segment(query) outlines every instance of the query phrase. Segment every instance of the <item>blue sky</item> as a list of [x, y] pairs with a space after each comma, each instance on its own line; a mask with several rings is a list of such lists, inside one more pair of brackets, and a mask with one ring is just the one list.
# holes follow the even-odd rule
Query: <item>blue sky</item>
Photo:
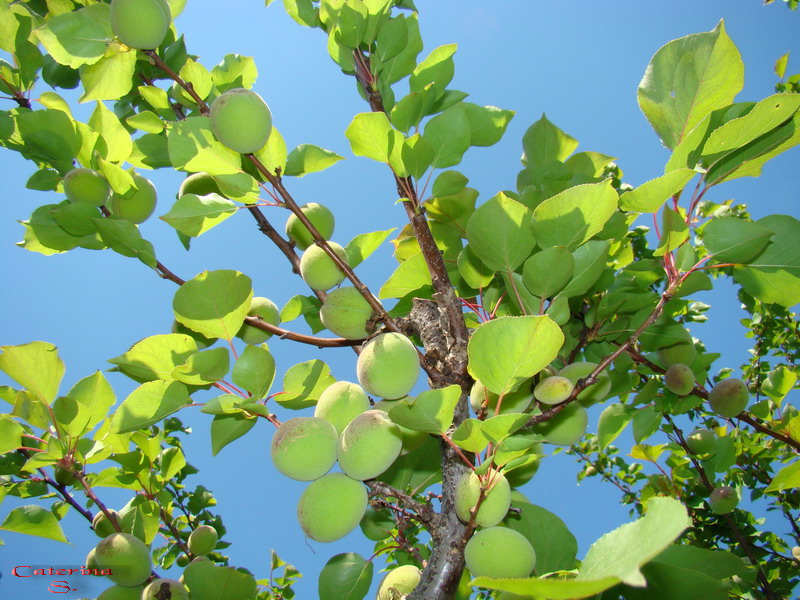
[[[791, 49], [789, 72], [800, 71], [800, 14], [789, 12], [781, 3], [763, 8], [758, 0], [559, 2], [417, 0], [425, 49], [422, 56], [443, 43], [458, 43], [454, 88], [469, 92], [471, 101], [517, 111], [503, 140], [491, 149], [473, 149], [459, 168], [486, 200], [501, 189], [513, 189], [519, 163], [522, 133], [542, 114], [581, 142], [579, 148], [616, 156], [628, 182], [637, 185], [661, 174], [668, 155], [636, 105], [636, 89], [649, 59], [660, 46], [677, 37], [712, 29], [722, 17], [745, 62], [745, 87], [738, 100], [757, 100], [772, 93], [776, 79], [771, 68], [778, 57]], [[191, 0], [177, 24], [190, 50], [209, 69], [230, 52], [255, 57], [260, 73], [255, 89], [265, 98], [289, 147], [312, 142], [349, 158], [325, 172], [287, 183], [291, 192], [301, 202], [323, 202], [335, 212], [338, 221], [333, 239], [343, 245], [358, 233], [403, 226], [405, 217], [395, 198], [391, 177], [382, 166], [351, 156], [343, 132], [355, 114], [368, 110], [348, 77], [328, 58], [324, 34], [301, 28], [287, 17], [278, 2], [266, 10], [261, 2], [215, 2]], [[0, 298], [0, 345], [45, 340], [57, 344], [67, 367], [64, 389], [94, 371], [144, 337], [170, 330], [173, 284], [159, 279], [139, 262], [108, 252], [75, 251], [52, 258], [26, 252], [13, 245], [23, 237], [20, 224], [38, 205], [61, 200], [54, 194], [26, 190], [23, 186], [35, 167], [5, 150], [0, 155], [4, 200], [0, 209], [0, 276], [5, 285]], [[299, 598], [315, 598], [318, 571], [332, 554], [353, 550], [369, 557], [372, 545], [357, 533], [331, 544], [306, 543], [293, 514], [304, 485], [276, 474], [269, 460], [270, 430], [265, 422], [214, 458], [210, 456], [207, 416], [185, 411], [180, 415], [196, 432], [186, 444], [189, 460], [201, 470], [194, 480], [212, 490], [229, 531], [231, 562], [266, 577], [271, 547], [305, 573], [297, 588]], [[153, 218], [140, 228], [163, 262], [186, 280], [206, 269], [238, 269], [252, 277], [256, 294], [272, 298], [279, 306], [305, 289], [299, 278], [292, 278], [286, 263], [244, 211], [195, 241], [189, 254], [182, 249], [169, 225]], [[581, 557], [595, 538], [628, 520], [627, 509], [619, 505], [615, 488], [590, 481], [575, 485], [576, 463], [561, 455], [545, 461], [539, 474], [523, 490], [531, 500], [559, 514], [579, 539]], [[0, 596], [37, 598], [46, 592], [47, 582], [14, 579], [9, 572], [15, 564], [79, 564], [97, 539], [74, 513], [63, 524], [72, 546], [4, 532], [5, 546], [0, 547]], [[767, 165], [761, 178], [740, 180], [717, 190], [709, 199], [746, 202], [756, 217], [778, 212], [799, 217], [795, 150]], [[747, 359], [740, 311], [731, 287], [723, 284], [721, 292], [697, 297], [716, 306], [708, 323], [696, 331], [710, 350], [724, 353], [718, 366], [736, 367]], [[286, 341], [271, 341], [280, 376], [290, 365], [319, 356], [327, 361], [338, 379], [355, 380], [354, 357], [349, 350], [318, 351]], [[395, 265], [388, 244], [357, 270], [367, 284], [377, 290]], [[182, 178], [178, 173], [144, 173], [158, 185], [157, 215], [167, 213]], [[108, 374], [121, 400], [135, 384], [117, 374]], [[286, 217], [279, 208], [265, 213], [281, 229]], [[109, 489], [109, 505], [122, 505], [127, 498]], [[6, 499], [0, 514], [4, 515], [17, 503]], [[85, 118], [94, 107], [86, 105], [75, 112]], [[11, 108], [12, 102], [0, 99], [0, 109]]]

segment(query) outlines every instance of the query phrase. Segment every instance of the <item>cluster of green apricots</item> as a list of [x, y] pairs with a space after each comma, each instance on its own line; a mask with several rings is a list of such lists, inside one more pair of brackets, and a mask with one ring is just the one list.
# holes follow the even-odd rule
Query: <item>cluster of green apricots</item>
[[[86, 568], [109, 578], [114, 584], [99, 595], [96, 600], [157, 600], [167, 597], [177, 600], [189, 600], [190, 596], [182, 576], [180, 580], [152, 577], [152, 564], [149, 547], [143, 540], [144, 534], [137, 529], [134, 517], [136, 511], [124, 509], [120, 512], [108, 511], [123, 531], [118, 532], [105, 512], [98, 512], [93, 521], [93, 530], [102, 539], [86, 556]], [[191, 563], [211, 560], [206, 556], [213, 551], [219, 540], [217, 531], [209, 525], [200, 525], [189, 534], [186, 544], [189, 554], [182, 554], [177, 561], [178, 566], [186, 567]], [[164, 593], [167, 588], [170, 594]]]

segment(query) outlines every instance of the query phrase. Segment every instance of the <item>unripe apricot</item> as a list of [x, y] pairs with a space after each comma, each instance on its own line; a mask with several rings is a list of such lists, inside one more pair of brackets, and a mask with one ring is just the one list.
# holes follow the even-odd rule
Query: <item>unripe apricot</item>
[[514, 466], [514, 468], [507, 471], [504, 474], [510, 485], [516, 489], [531, 480], [538, 471], [541, 462], [542, 450], [541, 444], [536, 444], [531, 449], [527, 455], [509, 463], [506, 467]]
[[330, 292], [324, 301], [320, 311], [320, 319], [323, 325], [334, 334], [349, 339], [362, 339], [368, 337], [370, 331], [367, 330], [367, 325], [373, 314], [373, 309], [367, 301], [354, 286], [339, 288]]
[[190, 551], [193, 555], [198, 556], [206, 555], [213, 551], [217, 544], [219, 537], [216, 529], [208, 525], [200, 525], [191, 533], [188, 539], [187, 544]]
[[[332, 236], [335, 225], [335, 221], [333, 213], [326, 207], [318, 203], [309, 203], [299, 206], [304, 215], [308, 218], [324, 239], [328, 240]], [[294, 242], [298, 249], [305, 250], [314, 243], [314, 239], [308, 229], [301, 222], [293, 212], [287, 220], [285, 227], [285, 231], [288, 237]]]
[[136, 224], [142, 223], [151, 216], [155, 209], [157, 202], [157, 190], [151, 181], [137, 174], [133, 174], [134, 187], [123, 195], [113, 194], [111, 200], [111, 211], [114, 216], [130, 221]]
[[[250, 308], [248, 312], [248, 316], [258, 316], [263, 320], [273, 325], [278, 325], [280, 322], [280, 311], [273, 301], [267, 298], [261, 297], [254, 297], [251, 301]], [[236, 335], [246, 343], [252, 345], [259, 345], [271, 338], [272, 334], [266, 331], [244, 323]]]
[[166, 0], [111, 0], [111, 23], [113, 31], [120, 41], [131, 48], [142, 49], [156, 49], [164, 39], [171, 23], [171, 16], [169, 6]]
[[63, 182], [64, 193], [71, 202], [83, 202], [97, 207], [102, 206], [107, 202], [111, 195], [111, 189], [106, 179], [98, 172], [88, 168], [74, 168], [65, 175]]
[[[527, 412], [533, 400], [534, 395], [527, 381], [525, 382], [515, 390], [504, 395], [502, 403], [500, 405], [500, 414]], [[488, 416], [494, 416], [499, 400], [499, 396], [485, 387], [482, 382], [476, 381], [471, 390], [470, 395], [470, 406], [477, 415], [485, 402]]]
[[113, 586], [105, 590], [97, 596], [96, 600], [141, 600], [144, 587], [140, 585], [139, 586], [129, 587], [117, 585], [113, 585]]
[[[488, 489], [475, 517], [475, 521], [479, 527], [492, 527], [501, 522], [508, 512], [511, 502], [511, 490], [507, 479], [501, 474], [489, 471], [485, 476], [490, 482]], [[472, 470], [462, 476], [456, 484], [455, 497], [456, 514], [463, 522], [468, 523], [470, 519], [470, 513], [476, 504], [481, 493], [482, 483], [480, 477]]]
[[716, 514], [727, 514], [734, 510], [738, 504], [738, 497], [736, 491], [732, 488], [728, 486], [719, 486], [713, 490], [709, 497], [709, 505], [712, 511]]
[[330, 542], [340, 539], [357, 527], [367, 507], [367, 492], [364, 485], [342, 473], [337, 472], [326, 475], [311, 483], [301, 495], [297, 509], [298, 521], [308, 537], [321, 542]]
[[210, 174], [203, 172], [198, 172], [190, 175], [183, 181], [179, 189], [178, 198], [186, 194], [194, 194], [198, 196], [208, 195], [214, 193], [222, 196], [219, 186]]
[[349, 423], [359, 415], [370, 408], [369, 398], [361, 387], [356, 384], [345, 381], [338, 381], [324, 390], [320, 396], [315, 407], [314, 416], [324, 419], [333, 425], [338, 434], [342, 433]]
[[387, 574], [382, 581], [378, 590], [377, 600], [395, 600], [403, 597], [411, 592], [416, 587], [420, 580], [421, 572], [419, 568], [413, 565], [403, 565], [394, 569]]
[[[580, 403], [587, 407], [605, 400], [611, 388], [611, 381], [607, 372], [603, 371], [597, 377], [597, 382], [586, 388], [578, 394], [577, 399]], [[575, 385], [581, 379], [588, 377], [597, 366], [597, 363], [587, 362], [576, 362], [566, 366], [557, 374], [570, 379]]]
[[800, 547], [796, 546], [793, 546], [791, 550], [792, 557], [797, 561], [800, 562]]
[[665, 387], [670, 391], [679, 396], [684, 396], [688, 394], [694, 389], [695, 381], [695, 377], [690, 367], [681, 363], [674, 363], [668, 367], [665, 373], [664, 378]]
[[[345, 278], [345, 274], [320, 246], [312, 245], [303, 253], [300, 263], [300, 274], [308, 286], [317, 291], [326, 291], [342, 282]], [[338, 257], [347, 265], [348, 260], [346, 251], [340, 245], [329, 241], [328, 244]]]
[[319, 478], [329, 471], [336, 462], [338, 435], [335, 428], [328, 421], [315, 417], [297, 417], [285, 421], [274, 434], [271, 446], [271, 456], [277, 470], [288, 477], [301, 481], [309, 481]]
[[505, 527], [497, 526], [481, 530], [474, 534], [465, 547], [464, 556], [467, 567], [473, 576], [487, 576], [496, 578], [517, 577], [528, 577], [533, 570], [536, 560], [535, 552], [529, 541], [521, 533]]
[[[101, 511], [94, 516], [92, 522], [92, 526], [95, 533], [99, 538], [104, 538], [117, 531], [116, 529], [107, 516]], [[113, 510], [108, 511], [116, 518], [118, 523], [120, 523], [120, 514]]]
[[716, 440], [716, 434], [710, 430], [704, 429], [694, 429], [685, 439], [686, 443], [690, 451], [694, 454], [708, 454], [714, 451]]
[[415, 346], [408, 337], [396, 332], [389, 332], [378, 335], [365, 345], [357, 361], [357, 374], [359, 382], [366, 391], [373, 395], [388, 399], [398, 399], [409, 394], [418, 379], [420, 368], [419, 360]]
[[749, 396], [749, 392], [746, 385], [741, 379], [730, 378], [721, 381], [714, 386], [710, 392], [708, 398], [709, 403], [712, 410], [719, 415], [726, 418], [733, 418], [744, 410], [748, 404]]
[[244, 154], [255, 153], [266, 144], [272, 129], [272, 116], [269, 108], [260, 95], [253, 91], [243, 88], [234, 88], [217, 97], [212, 103], [210, 112], [211, 128], [214, 135], [220, 143], [237, 152]]
[[[93, 561], [101, 571], [107, 569], [113, 573], [107, 576], [116, 584], [124, 586], [136, 586], [142, 584], [150, 575], [152, 567], [149, 548], [138, 538], [131, 534], [115, 532], [100, 541], [94, 550]], [[87, 557], [87, 567], [89, 562], [89, 557]]]
[[562, 410], [549, 420], [538, 424], [534, 426], [534, 430], [544, 436], [549, 443], [556, 445], [571, 445], [577, 442], [584, 434], [588, 424], [588, 415], [586, 410], [583, 405], [577, 402], [572, 402]]
[[189, 556], [185, 553], [181, 553], [176, 559], [175, 563], [177, 566], [182, 568], [187, 566], [190, 562]]
[[[159, 600], [166, 597], [172, 600], [190, 600], [189, 592], [179, 580], [157, 578], [150, 583], [144, 590], [141, 595], [141, 600]], [[168, 590], [169, 595], [164, 594]]]
[[338, 450], [338, 462], [343, 472], [353, 479], [362, 480], [371, 479], [381, 474], [392, 465], [399, 455], [402, 447], [402, 434], [398, 426], [381, 410], [368, 410], [355, 417], [344, 430], [340, 436]]
[[539, 402], [544, 404], [551, 405], [559, 404], [569, 398], [574, 388], [574, 384], [569, 378], [562, 376], [551, 376], [543, 379], [534, 387], [534, 395]]

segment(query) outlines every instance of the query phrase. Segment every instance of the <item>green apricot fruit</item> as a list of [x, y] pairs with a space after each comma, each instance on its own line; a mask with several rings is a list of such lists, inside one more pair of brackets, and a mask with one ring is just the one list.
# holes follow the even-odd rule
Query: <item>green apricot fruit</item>
[[188, 591], [181, 582], [173, 579], [157, 578], [147, 585], [141, 595], [141, 600], [161, 600], [161, 598], [169, 598], [172, 600], [191, 600]]
[[[94, 516], [92, 523], [92, 527], [96, 535], [101, 538], [104, 538], [116, 532], [116, 529], [104, 512], [100, 511]], [[117, 519], [117, 522], [121, 524], [121, 518], [118, 512], [113, 510], [108, 511]]]
[[342, 471], [350, 477], [357, 480], [367, 480], [378, 476], [391, 466], [400, 454], [402, 447], [402, 434], [399, 427], [382, 411], [373, 409], [360, 414], [349, 423], [340, 436], [338, 448], [338, 461]]
[[312, 482], [301, 495], [297, 510], [298, 521], [308, 537], [320, 542], [330, 542], [340, 539], [357, 527], [366, 510], [368, 495], [364, 485], [342, 473], [337, 472], [326, 475]]
[[[318, 203], [308, 203], [299, 207], [303, 213], [326, 241], [333, 235], [335, 224], [334, 214], [326, 207]], [[310, 232], [293, 212], [287, 220], [285, 227], [285, 231], [288, 237], [294, 242], [298, 249], [305, 250], [314, 243], [314, 239]]]
[[574, 382], [565, 376], [551, 376], [543, 379], [536, 385], [533, 392], [536, 399], [541, 403], [549, 405], [559, 404], [569, 398], [574, 388]]
[[[506, 477], [496, 472], [490, 471], [484, 476], [489, 483], [489, 487], [475, 517], [475, 521], [479, 527], [492, 527], [501, 522], [508, 512], [511, 502], [511, 489]], [[456, 484], [455, 495], [455, 504], [457, 516], [466, 524], [470, 521], [470, 513], [477, 503], [482, 489], [485, 485], [474, 471], [470, 471], [462, 476]]]
[[219, 338], [209, 338], [199, 333], [192, 330], [176, 320], [174, 320], [172, 325], [171, 332], [190, 336], [195, 341], [197, 348], [201, 350], [207, 348], [215, 343]]
[[580, 402], [572, 402], [548, 421], [534, 425], [534, 431], [543, 435], [549, 443], [556, 445], [571, 445], [577, 442], [584, 434], [588, 424], [588, 415], [585, 407]]
[[370, 394], [391, 400], [400, 398], [409, 394], [419, 377], [420, 365], [416, 348], [411, 340], [404, 335], [393, 331], [376, 336], [363, 347], [357, 361], [357, 376], [360, 384]]
[[189, 556], [185, 553], [181, 553], [176, 559], [175, 563], [177, 566], [182, 568], [187, 566], [190, 562]]
[[[345, 278], [345, 274], [320, 246], [313, 245], [306, 249], [301, 258], [300, 265], [300, 274], [308, 286], [317, 291], [326, 291], [340, 284]], [[329, 241], [328, 244], [338, 257], [347, 265], [348, 260], [346, 251], [340, 245]]]
[[190, 551], [194, 556], [203, 556], [208, 554], [213, 551], [217, 544], [219, 537], [216, 529], [208, 525], [201, 525], [192, 531], [188, 539], [187, 544]]
[[[402, 448], [400, 454], [402, 456], [411, 452], [423, 444], [428, 439], [429, 434], [425, 432], [409, 429], [401, 425], [398, 425], [401, 431], [402, 437]], [[374, 404], [373, 409], [388, 413], [392, 406], [399, 402], [395, 400], [382, 400]]]
[[692, 341], [687, 342], [682, 342], [658, 349], [657, 354], [658, 358], [662, 365], [666, 368], [674, 364], [691, 365], [696, 355], [696, 350]]
[[497, 578], [516, 577], [528, 577], [534, 568], [536, 560], [535, 552], [529, 541], [519, 532], [505, 527], [498, 526], [479, 530], [467, 543], [464, 552], [464, 556], [467, 567], [474, 577], [485, 576]]
[[420, 581], [421, 575], [420, 569], [414, 565], [402, 565], [390, 571], [383, 579], [378, 589], [377, 600], [396, 600], [404, 597], [412, 591]]
[[315, 417], [297, 417], [285, 421], [274, 434], [271, 445], [271, 457], [278, 471], [290, 478], [301, 481], [309, 481], [317, 479], [329, 471], [336, 462], [338, 437], [336, 429], [326, 420]]
[[371, 306], [355, 287], [350, 286], [336, 289], [330, 292], [322, 305], [320, 312], [320, 319], [323, 325], [334, 334], [347, 339], [364, 339], [371, 333], [367, 328], [367, 324], [374, 314]]
[[685, 439], [687, 446], [692, 453], [698, 455], [710, 454], [714, 449], [716, 442], [716, 434], [710, 430], [698, 428], [692, 431]]
[[190, 174], [182, 183], [177, 194], [178, 198], [188, 194], [194, 194], [198, 196], [203, 196], [211, 194], [223, 195], [217, 183], [210, 174], [203, 172]]
[[236, 88], [223, 93], [214, 100], [210, 108], [211, 130], [218, 141], [230, 149], [243, 154], [255, 153], [266, 144], [272, 129], [272, 116], [269, 108], [261, 96], [254, 91], [242, 88]]
[[510, 462], [505, 468], [504, 474], [510, 485], [514, 488], [520, 487], [532, 479], [535, 474], [537, 473], [541, 463], [541, 457], [543, 453], [541, 444], [537, 444], [532, 449], [529, 454]]
[[64, 486], [70, 486], [75, 480], [75, 472], [70, 468], [66, 468], [57, 464], [54, 468], [54, 478], [57, 483]]
[[111, 0], [111, 23], [114, 33], [122, 43], [132, 48], [139, 49], [155, 49], [161, 44], [165, 37], [171, 22], [171, 16], [169, 6], [166, 0]]
[[111, 195], [111, 189], [109, 184], [105, 178], [98, 172], [88, 168], [75, 168], [70, 171], [64, 176], [63, 183], [64, 193], [70, 201], [75, 203], [82, 202], [98, 207], [105, 205]]
[[[500, 408], [500, 414], [513, 413], [520, 413], [527, 412], [535, 396], [526, 381], [515, 390], [504, 395]], [[488, 416], [493, 416], [496, 411], [499, 400], [499, 396], [485, 387], [482, 382], [476, 381], [471, 389], [470, 396], [470, 406], [477, 415], [480, 411], [482, 407], [485, 403]]]
[[712, 410], [719, 415], [726, 418], [733, 418], [745, 409], [749, 400], [749, 392], [746, 385], [742, 380], [734, 378], [730, 378], [721, 381], [714, 386], [710, 392], [708, 398], [709, 403]]
[[800, 562], [800, 547], [798, 546], [794, 546], [791, 550], [792, 557], [797, 561]]
[[664, 378], [665, 387], [670, 391], [679, 396], [684, 396], [689, 394], [694, 389], [695, 383], [695, 377], [690, 367], [681, 363], [674, 363], [668, 367], [665, 373]]
[[[251, 301], [250, 308], [248, 312], [248, 316], [258, 316], [263, 320], [273, 325], [277, 325], [281, 322], [280, 311], [273, 301], [267, 298], [261, 297], [254, 297]], [[244, 323], [236, 335], [246, 343], [252, 345], [259, 345], [271, 338], [272, 334], [266, 331]]]
[[[597, 377], [597, 382], [581, 391], [577, 396], [577, 400], [583, 405], [587, 407], [605, 400], [611, 388], [611, 381], [607, 372], [603, 371]], [[575, 384], [581, 379], [588, 377], [598, 364], [591, 362], [577, 362], [567, 365], [559, 371], [558, 375], [568, 378]]]
[[343, 381], [338, 381], [324, 390], [320, 396], [315, 407], [314, 416], [324, 419], [333, 425], [339, 435], [341, 434], [350, 422], [362, 413], [370, 409], [370, 404], [368, 396], [361, 387], [354, 383]]
[[[94, 550], [93, 563], [101, 570], [109, 569], [112, 573], [108, 576], [114, 583], [124, 586], [138, 586], [150, 577], [152, 566], [149, 548], [138, 538], [131, 534], [115, 532], [101, 540]], [[90, 559], [87, 555], [87, 567]]]
[[138, 586], [130, 587], [115, 585], [108, 588], [97, 596], [96, 600], [141, 600], [144, 587], [140, 585]]
[[133, 174], [134, 187], [123, 195], [113, 194], [111, 198], [111, 213], [115, 216], [138, 224], [142, 223], [150, 217], [154, 211], [157, 203], [157, 190], [151, 181], [137, 174]]
[[727, 514], [734, 510], [738, 504], [739, 499], [735, 490], [728, 486], [719, 486], [712, 491], [708, 500], [711, 510], [716, 514]]

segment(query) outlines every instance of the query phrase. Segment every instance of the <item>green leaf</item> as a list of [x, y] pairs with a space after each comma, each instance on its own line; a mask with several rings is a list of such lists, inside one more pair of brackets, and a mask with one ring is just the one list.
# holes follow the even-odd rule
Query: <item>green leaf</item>
[[633, 411], [631, 407], [621, 403], [615, 403], [607, 406], [601, 413], [598, 422], [598, 428], [597, 437], [599, 446], [601, 450], [605, 449], [611, 442], [619, 436], [631, 420]]
[[689, 131], [699, 123], [713, 110], [731, 104], [737, 93], [742, 89], [744, 80], [744, 67], [738, 50], [725, 31], [724, 25], [721, 20], [717, 27], [710, 32], [691, 35], [673, 41], [660, 48], [651, 60], [638, 89], [639, 106], [667, 148], [674, 149]]
[[477, 419], [469, 418], [461, 423], [451, 436], [451, 440], [460, 447], [470, 452], [477, 453], [483, 452], [491, 441], [483, 434], [481, 426], [482, 422]]
[[434, 181], [432, 188], [432, 196], [448, 196], [460, 193], [466, 186], [469, 180], [466, 176], [459, 172], [454, 170], [448, 170], [439, 174]]
[[307, 174], [324, 170], [343, 159], [343, 157], [329, 150], [310, 144], [301, 144], [290, 153], [286, 162], [284, 174], [290, 176], [297, 176], [301, 177]]
[[232, 567], [218, 566], [211, 561], [192, 562], [183, 572], [186, 585], [190, 591], [192, 600], [222, 600], [245, 599], [250, 600], [256, 597], [257, 591], [257, 584], [255, 578], [249, 572]]
[[23, 445], [21, 437], [26, 431], [20, 424], [10, 418], [10, 416], [4, 414], [0, 416], [0, 454], [5, 454], [13, 451]]
[[618, 199], [617, 193], [611, 185], [610, 179], [598, 183], [579, 185], [568, 189], [544, 201], [535, 209], [532, 227], [537, 243], [543, 248], [554, 246], [563, 246], [572, 251], [601, 231], [606, 223], [617, 209]]
[[237, 211], [236, 205], [229, 200], [215, 193], [201, 196], [194, 194], [185, 194], [178, 199], [167, 214], [158, 217], [180, 232], [191, 237], [197, 237], [234, 215]]
[[384, 284], [379, 291], [378, 297], [381, 299], [388, 298], [401, 298], [427, 285], [431, 285], [431, 276], [425, 261], [424, 255], [420, 251], [401, 263]]
[[523, 282], [526, 288], [533, 294], [541, 298], [551, 298], [563, 289], [570, 280], [574, 272], [575, 262], [572, 253], [562, 246], [553, 246], [533, 255], [525, 261], [523, 269]]
[[575, 569], [578, 546], [576, 538], [569, 530], [566, 525], [558, 516], [544, 508], [527, 502], [515, 501], [511, 505], [520, 512], [509, 514], [504, 521], [505, 525], [525, 536], [533, 547], [536, 554], [536, 572], [541, 573], [548, 573], [565, 570]]
[[185, 456], [180, 448], [174, 447], [170, 447], [161, 452], [159, 456], [160, 460], [160, 473], [162, 478], [168, 481], [177, 475], [186, 465], [186, 461]]
[[420, 179], [430, 167], [434, 157], [434, 151], [430, 144], [419, 134], [415, 134], [404, 141], [401, 151], [401, 157], [406, 170], [410, 176]]
[[379, 28], [377, 36], [377, 49], [375, 53], [382, 63], [386, 63], [390, 59], [400, 54], [407, 45], [408, 41], [408, 31], [406, 19], [403, 15], [399, 15], [390, 19]]
[[481, 106], [471, 103], [462, 103], [465, 108], [470, 127], [470, 146], [488, 147], [498, 143], [504, 134], [515, 112], [510, 110], [505, 110], [492, 106]]
[[513, 271], [523, 263], [535, 246], [535, 240], [531, 228], [533, 213], [528, 208], [501, 192], [476, 209], [469, 218], [466, 229], [466, 236], [472, 251], [486, 266], [495, 271]]
[[116, 163], [124, 162], [129, 157], [133, 147], [130, 135], [120, 122], [119, 118], [99, 101], [89, 121], [90, 127], [100, 134], [106, 148], [103, 153], [106, 160]]
[[287, 149], [285, 141], [281, 133], [274, 126], [265, 146], [255, 153], [256, 158], [272, 173], [276, 173], [279, 168], [284, 170], [287, 159]]
[[126, 433], [146, 428], [156, 423], [187, 405], [190, 400], [187, 388], [182, 383], [157, 380], [142, 384], [131, 393], [116, 410], [111, 421], [111, 432], [116, 433]]
[[482, 382], [488, 389], [497, 394], [504, 394], [516, 388], [520, 383], [536, 374], [556, 358], [564, 340], [564, 336], [559, 327], [547, 316], [526, 316], [524, 317], [503, 317], [482, 324], [475, 331], [468, 342], [469, 371], [473, 378]]
[[283, 407], [294, 410], [302, 409], [314, 405], [324, 390], [336, 381], [331, 374], [329, 366], [321, 360], [315, 359], [292, 366], [285, 374], [283, 381], [283, 392], [274, 398]]
[[469, 245], [467, 243], [459, 254], [457, 261], [458, 270], [465, 282], [473, 289], [479, 290], [489, 285], [494, 277], [494, 272], [485, 265], [477, 258]]
[[153, 247], [150, 242], [142, 238], [137, 226], [128, 220], [109, 218], [98, 218], [94, 220], [103, 243], [116, 252], [124, 256], [138, 259], [147, 266], [156, 269], [157, 263]]
[[396, 139], [388, 118], [385, 113], [373, 112], [369, 113], [361, 113], [356, 116], [346, 130], [345, 134], [350, 142], [353, 154], [369, 158], [384, 163], [388, 163], [393, 153]]
[[395, 229], [371, 232], [357, 235], [345, 247], [350, 267], [354, 268], [371, 255], [385, 240]]
[[776, 60], [774, 67], [774, 71], [777, 76], [782, 80], [785, 76], [786, 68], [788, 61], [789, 55], [789, 51]]
[[[416, 58], [423, 46], [419, 28], [418, 16], [415, 12], [407, 17], [403, 15], [396, 17], [405, 21], [406, 29], [405, 43], [401, 51], [391, 58], [386, 60], [382, 66], [381, 79], [387, 84], [393, 84], [411, 73], [416, 66]], [[378, 43], [380, 44], [381, 38], [379, 34]]]
[[471, 131], [467, 111], [463, 104], [459, 103], [428, 121], [423, 132], [423, 138], [433, 150], [432, 166], [436, 168], [443, 168], [453, 166], [461, 162], [463, 155], [470, 146], [471, 142]]
[[94, 64], [102, 58], [108, 47], [108, 42], [114, 38], [110, 20], [110, 6], [103, 4], [96, 4], [84, 8], [48, 19], [45, 26], [35, 31], [37, 36], [49, 54], [59, 63], [76, 69], [80, 66]]
[[632, 418], [633, 426], [632, 425], [634, 439], [638, 445], [651, 436], [659, 429], [663, 416], [661, 412], [651, 405], [647, 405], [638, 410], [634, 413]]
[[56, 516], [50, 511], [41, 506], [33, 505], [26, 505], [12, 510], [0, 526], [0, 529], [50, 539], [61, 542], [68, 543]]
[[559, 296], [568, 298], [577, 296], [584, 293], [594, 285], [605, 269], [611, 244], [607, 241], [591, 240], [578, 248], [573, 254], [575, 264], [572, 278], [565, 288], [560, 292]]
[[793, 389], [798, 377], [796, 373], [788, 367], [780, 366], [768, 373], [767, 377], [761, 385], [761, 391], [773, 399], [777, 400], [781, 400]]
[[194, 339], [184, 334], [160, 334], [148, 337], [133, 345], [129, 351], [108, 361], [118, 367], [120, 371], [139, 382], [156, 380], [173, 381], [172, 372], [177, 366], [185, 363], [189, 356], [197, 352], [198, 348]]
[[51, 109], [44, 110], [25, 111], [18, 114], [16, 120], [20, 135], [26, 146], [26, 154], [34, 158], [40, 158], [56, 167], [63, 166], [65, 171], [72, 168], [72, 161], [79, 153], [83, 143], [82, 136], [76, 124], [69, 115], [59, 110]]
[[58, 350], [53, 344], [38, 341], [22, 345], [12, 346], [0, 346], [0, 369], [44, 403], [49, 404], [55, 399], [58, 393], [59, 386], [65, 371], [65, 366], [58, 354]]
[[666, 200], [680, 192], [698, 172], [687, 168], [681, 168], [667, 173], [662, 176], [644, 183], [633, 190], [624, 193], [619, 197], [620, 208], [625, 211], [646, 212], [657, 212]]
[[344, 553], [333, 556], [320, 571], [318, 587], [320, 600], [362, 600], [368, 593], [373, 579], [373, 563], [366, 560], [357, 553]]
[[443, 94], [447, 86], [453, 78], [455, 66], [452, 58], [457, 49], [457, 44], [448, 44], [434, 49], [414, 70], [409, 79], [409, 88], [411, 92], [419, 92], [430, 86], [437, 98]]
[[211, 338], [222, 338], [231, 341], [241, 327], [248, 312], [253, 294], [250, 278], [238, 272], [229, 270], [205, 271], [180, 287], [174, 296], [173, 307], [176, 319], [190, 329]]
[[764, 492], [780, 492], [788, 489], [792, 489], [800, 487], [800, 460], [784, 467], [775, 475], [769, 485]]
[[255, 61], [252, 57], [235, 54], [227, 54], [220, 63], [212, 68], [211, 74], [212, 80], [214, 85], [221, 94], [233, 88], [252, 88], [256, 81], [258, 73]]
[[530, 417], [527, 413], [508, 413], [491, 417], [482, 422], [481, 427], [482, 432], [492, 443], [497, 444], [504, 440], [523, 427]]
[[545, 579], [533, 578], [493, 578], [482, 576], [473, 579], [470, 584], [474, 586], [506, 591], [526, 597], [541, 597], [550, 600], [576, 600], [584, 598], [594, 597], [617, 584], [618, 580], [614, 578], [606, 578], [601, 580], [585, 581], [580, 581], [573, 579], [559, 579], [549, 578]]
[[82, 67], [80, 73], [81, 81], [83, 85], [84, 92], [79, 101], [84, 102], [92, 100], [112, 100], [120, 98], [132, 90], [136, 65], [136, 51], [131, 50], [121, 51], [108, 50], [108, 54], [95, 63]]
[[212, 175], [239, 173], [241, 169], [241, 156], [236, 152], [226, 147], [216, 140], [210, 128], [210, 119], [206, 117], [189, 117], [172, 125], [168, 134], [168, 149], [170, 161], [175, 168], [189, 172], [206, 172]]
[[712, 255], [712, 259], [717, 262], [730, 263], [747, 263], [759, 255], [767, 246], [775, 232], [757, 223], [733, 217], [722, 217], [711, 220], [703, 229], [703, 243]]
[[312, 0], [283, 0], [284, 7], [288, 15], [299, 24], [308, 27], [317, 27], [317, 10], [312, 3]]
[[271, 387], [276, 373], [275, 360], [266, 345], [259, 346], [247, 345], [235, 363], [232, 373], [232, 379], [234, 383], [249, 392], [256, 398], [265, 398]]
[[446, 431], [452, 423], [455, 409], [461, 394], [460, 387], [456, 385], [451, 385], [447, 387], [423, 391], [412, 403], [406, 400], [399, 400], [389, 409], [389, 415], [394, 422], [409, 429], [440, 435]]
[[222, 347], [197, 352], [189, 356], [185, 363], [176, 367], [172, 372], [172, 377], [176, 380], [188, 385], [195, 385], [200, 386], [210, 384], [223, 379], [229, 371], [229, 349]]
[[579, 146], [577, 141], [554, 125], [543, 115], [539, 120], [529, 127], [523, 137], [523, 151], [522, 163], [527, 166], [544, 165], [552, 161], [562, 162]]
[[682, 214], [671, 208], [665, 207], [662, 213], [662, 225], [660, 233], [661, 236], [658, 248], [653, 252], [654, 256], [662, 256], [674, 250], [682, 245], [689, 238], [689, 231], [688, 226]]
[[212, 455], [215, 456], [227, 445], [249, 432], [256, 424], [257, 418], [246, 416], [242, 414], [235, 414], [231, 415], [215, 415], [211, 425], [211, 435]]
[[800, 247], [797, 243], [800, 235], [800, 221], [786, 215], [771, 215], [761, 219], [756, 223], [775, 232], [772, 242], [761, 255], [752, 260], [748, 266], [734, 269], [734, 279], [750, 294], [763, 302], [776, 303], [788, 308], [800, 302]]

